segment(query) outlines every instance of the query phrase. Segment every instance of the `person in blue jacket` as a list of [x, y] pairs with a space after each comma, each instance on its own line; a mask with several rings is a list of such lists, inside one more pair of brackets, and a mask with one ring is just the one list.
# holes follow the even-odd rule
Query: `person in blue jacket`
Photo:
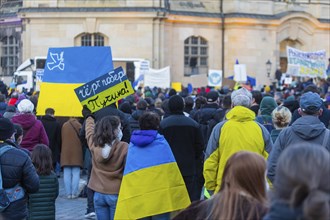
[[29, 156], [24, 152], [16, 147], [16, 146], [12, 141], [15, 131], [14, 125], [9, 119], [5, 118], [0, 118], [0, 148], [10, 145], [11, 149], [5, 152], [0, 158], [2, 181], [3, 189], [9, 189], [13, 188], [18, 185], [24, 189], [24, 197], [15, 201], [11, 202], [9, 206], [2, 212], [0, 214], [0, 219], [9, 219], [13, 220], [20, 219], [24, 219], [28, 216], [28, 212], [27, 205], [28, 194], [37, 192], [39, 189], [39, 179], [35, 169]]

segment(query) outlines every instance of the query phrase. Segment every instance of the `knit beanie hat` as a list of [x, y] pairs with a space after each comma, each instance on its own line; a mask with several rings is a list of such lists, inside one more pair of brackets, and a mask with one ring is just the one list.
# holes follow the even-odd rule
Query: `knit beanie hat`
[[182, 113], [184, 108], [184, 101], [182, 97], [178, 95], [174, 95], [170, 97], [168, 104], [169, 109], [171, 113]]
[[31, 101], [27, 99], [22, 99], [24, 100], [20, 101], [17, 107], [19, 112], [24, 113], [32, 113], [34, 109], [34, 105]]
[[2, 140], [3, 141], [8, 139], [13, 135], [14, 131], [14, 126], [13, 124], [9, 119], [5, 118], [0, 118], [0, 140]]

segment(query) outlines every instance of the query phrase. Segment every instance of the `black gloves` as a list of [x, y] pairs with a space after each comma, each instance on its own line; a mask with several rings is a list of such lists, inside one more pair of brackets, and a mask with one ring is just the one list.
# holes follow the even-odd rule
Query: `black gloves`
[[82, 110], [82, 114], [85, 119], [87, 119], [89, 117], [93, 117], [94, 119], [94, 116], [92, 112], [88, 109], [87, 105], [84, 105]]

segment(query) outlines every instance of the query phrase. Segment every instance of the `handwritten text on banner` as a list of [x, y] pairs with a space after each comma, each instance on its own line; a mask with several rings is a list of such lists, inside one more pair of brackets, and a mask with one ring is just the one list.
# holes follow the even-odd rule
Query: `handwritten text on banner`
[[121, 67], [107, 73], [79, 87], [74, 90], [78, 98], [82, 105], [87, 105], [88, 108], [93, 112], [97, 111], [129, 95], [134, 93], [134, 91], [129, 80]]
[[304, 52], [291, 47], [287, 47], [288, 67], [287, 74], [295, 76], [308, 77], [325, 77], [326, 63], [326, 51], [324, 50], [312, 52]]

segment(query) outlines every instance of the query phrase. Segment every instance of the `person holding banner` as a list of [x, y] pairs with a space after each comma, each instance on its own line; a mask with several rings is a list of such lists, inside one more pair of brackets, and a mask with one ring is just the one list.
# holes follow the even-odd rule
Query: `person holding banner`
[[95, 124], [94, 117], [86, 105], [81, 112], [85, 119], [86, 139], [92, 155], [92, 167], [91, 176], [88, 185], [88, 187], [95, 191], [94, 196], [94, 206], [97, 217], [100, 220], [113, 220], [117, 203], [119, 191], [123, 175], [128, 146], [126, 142], [121, 141], [123, 134], [121, 130], [121, 126], [120, 119], [115, 116], [105, 116]]

